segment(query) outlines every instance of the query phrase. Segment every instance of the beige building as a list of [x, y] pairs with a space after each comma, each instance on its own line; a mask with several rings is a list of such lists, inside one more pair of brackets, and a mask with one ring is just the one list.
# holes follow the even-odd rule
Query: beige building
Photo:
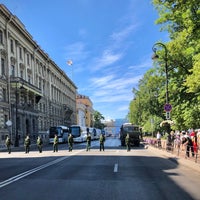
[[94, 124], [93, 113], [94, 115], [93, 104], [92, 102], [88, 96], [78, 94], [76, 97], [77, 111], [77, 124], [81, 126], [93, 127]]
[[10, 134], [17, 147], [18, 143], [22, 143], [26, 134], [30, 135], [33, 142], [36, 138], [39, 133], [45, 137], [50, 126], [60, 125], [64, 125], [68, 126], [77, 123], [76, 118], [76, 86], [63, 71], [51, 59], [40, 47], [32, 37], [20, 20], [8, 10], [2, 3], [0, 6], [0, 145], [4, 143], [6, 134]]

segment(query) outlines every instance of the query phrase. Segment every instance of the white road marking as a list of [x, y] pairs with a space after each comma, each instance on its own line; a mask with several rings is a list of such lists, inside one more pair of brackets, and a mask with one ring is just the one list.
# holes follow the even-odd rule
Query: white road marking
[[76, 152], [72, 154], [69, 156], [62, 157], [52, 161], [45, 164], [32, 169], [17, 175], [8, 179], [4, 181], [0, 182], [0, 188], [1, 188], [14, 182], [21, 179], [38, 171], [48, 167], [55, 164], [60, 162], [68, 158], [73, 155], [75, 155], [81, 152], [82, 151], [84, 150], [82, 150], [77, 152]]
[[118, 166], [117, 162], [114, 166], [114, 172], [117, 173], [118, 171]]

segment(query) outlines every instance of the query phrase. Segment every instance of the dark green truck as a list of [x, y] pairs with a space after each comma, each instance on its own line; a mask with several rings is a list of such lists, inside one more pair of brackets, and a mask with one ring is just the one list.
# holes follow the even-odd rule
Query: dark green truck
[[122, 125], [120, 129], [120, 134], [121, 146], [125, 146], [125, 138], [127, 134], [129, 134], [130, 140], [131, 147], [132, 146], [139, 146], [140, 144], [140, 138], [141, 134], [139, 126], [135, 125], [134, 125], [131, 123], [126, 123], [122, 124]]

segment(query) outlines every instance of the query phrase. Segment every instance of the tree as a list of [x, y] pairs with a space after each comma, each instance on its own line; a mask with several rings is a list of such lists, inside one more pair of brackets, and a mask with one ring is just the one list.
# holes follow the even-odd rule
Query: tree
[[105, 119], [102, 114], [98, 111], [95, 111], [94, 114], [94, 127], [96, 128], [103, 129], [105, 126], [101, 121]]
[[[171, 40], [165, 44], [167, 51], [168, 76], [169, 90], [169, 101], [172, 106], [171, 118], [175, 123], [172, 128], [179, 130], [185, 130], [191, 128], [200, 128], [200, 80], [199, 82], [200, 73], [200, 0], [152, 0], [153, 3], [158, 12], [159, 16], [155, 23], [161, 25], [161, 31], [167, 31]], [[134, 100], [131, 101], [129, 107], [129, 120], [134, 123], [138, 123], [138, 113], [140, 113], [140, 123], [146, 131], [152, 131], [160, 129], [159, 125], [162, 120], [165, 119], [165, 112], [163, 108], [165, 103], [166, 87], [166, 79], [165, 66], [166, 62], [164, 49], [159, 49], [158, 54], [159, 54], [159, 58], [152, 69], [148, 70], [140, 81], [137, 90], [133, 89], [134, 96]]]
[[200, 108], [199, 101], [200, 83], [199, 79], [200, 59], [200, 12], [200, 0], [153, 0], [153, 3], [159, 14], [159, 18], [157, 19], [156, 23], [162, 25], [161, 30], [165, 30], [168, 31], [171, 41], [166, 44], [169, 53], [168, 56], [168, 64], [171, 69], [169, 79], [170, 102], [173, 106], [172, 114], [176, 122], [176, 128], [198, 128], [200, 125], [199, 121], [200, 119]]

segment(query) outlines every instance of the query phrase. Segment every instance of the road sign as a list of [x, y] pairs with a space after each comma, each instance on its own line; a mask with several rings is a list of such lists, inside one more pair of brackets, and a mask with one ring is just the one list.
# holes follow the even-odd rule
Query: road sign
[[172, 109], [172, 105], [168, 103], [167, 102], [164, 106], [164, 110], [167, 112], [170, 112]]

